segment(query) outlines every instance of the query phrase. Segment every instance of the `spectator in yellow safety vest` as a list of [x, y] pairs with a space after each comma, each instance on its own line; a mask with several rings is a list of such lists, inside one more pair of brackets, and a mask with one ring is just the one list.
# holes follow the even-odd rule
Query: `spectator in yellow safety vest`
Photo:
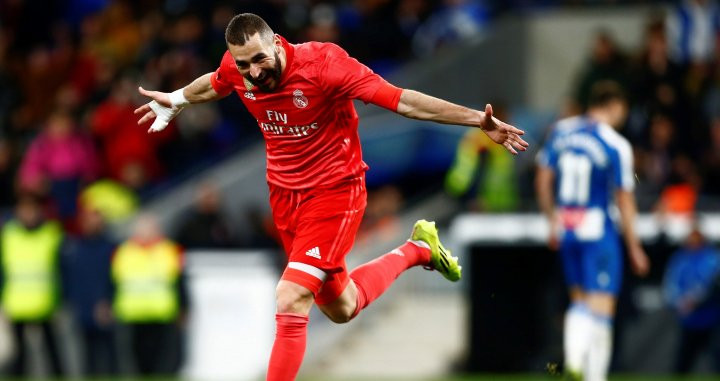
[[[462, 203], [463, 207], [471, 211], [494, 212], [505, 212], [517, 210], [519, 202], [518, 182], [513, 157], [506, 154], [504, 147], [496, 144], [484, 133], [478, 129], [471, 129], [466, 132], [459, 142], [454, 160], [446, 175], [445, 182], [445, 189], [447, 193], [456, 198]], [[502, 120], [509, 120], [510, 116], [505, 107], [501, 104], [495, 107], [495, 116]]]
[[154, 216], [146, 214], [136, 219], [131, 237], [119, 246], [112, 260], [111, 268], [114, 291], [113, 309], [116, 320], [129, 328], [131, 352], [136, 372], [142, 375], [171, 375], [177, 372], [180, 366], [182, 354], [181, 326], [184, 320], [187, 300], [183, 277], [183, 249], [177, 244], [167, 239], [162, 231], [158, 221]]
[[21, 196], [16, 207], [15, 216], [3, 225], [0, 234], [0, 304], [5, 315], [11, 323], [16, 351], [9, 370], [13, 376], [21, 376], [31, 373], [28, 367], [28, 353], [25, 336], [30, 326], [39, 326], [49, 360], [50, 373], [55, 376], [61, 376], [62, 372], [56, 340], [51, 321], [59, 303], [60, 282], [59, 252], [63, 238], [62, 228], [58, 222], [46, 219], [38, 201], [29, 196]]

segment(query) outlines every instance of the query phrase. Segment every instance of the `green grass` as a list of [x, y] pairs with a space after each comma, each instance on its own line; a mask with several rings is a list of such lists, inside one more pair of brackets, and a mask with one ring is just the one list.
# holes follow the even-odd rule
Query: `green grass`
[[[562, 381], [561, 376], [555, 376], [539, 374], [515, 374], [511, 375], [503, 374], [483, 374], [481, 375], [451, 376], [440, 378], [421, 379], [413, 378], [326, 378], [321, 376], [315, 377], [304, 377], [297, 381], [520, 381]], [[609, 381], [716, 381], [719, 379], [717, 375], [677, 377], [669, 376], [639, 375], [614, 375], [609, 378]], [[88, 381], [186, 381], [181, 378], [164, 378], [160, 377], [152, 378], [128, 377], [126, 378], [100, 378], [88, 379]], [[29, 381], [29, 378], [1, 378], [5, 381]], [[47, 381], [64, 381], [61, 379], [44, 379]]]
[[[560, 381], [563, 379], [559, 376], [555, 376], [538, 374], [517, 374], [513, 375], [486, 374], [482, 375], [454, 376], [443, 378], [426, 379], [422, 381]], [[681, 377], [645, 375], [647, 376], [625, 375], [610, 376], [609, 381], [718, 381], [718, 376], [693, 376]], [[334, 378], [314, 378], [305, 378], [299, 381], [409, 381], [412, 379], [406, 378], [368, 379], [350, 378], [346, 379]], [[413, 381], [419, 381], [414, 378]]]

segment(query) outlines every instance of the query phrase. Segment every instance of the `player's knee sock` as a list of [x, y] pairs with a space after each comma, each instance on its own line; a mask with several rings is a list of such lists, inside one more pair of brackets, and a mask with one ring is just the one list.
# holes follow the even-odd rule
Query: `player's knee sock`
[[584, 303], [573, 303], [566, 313], [564, 325], [564, 340], [565, 369], [575, 374], [581, 374], [585, 369], [588, 351], [591, 343], [593, 328], [593, 319], [590, 311]]
[[371, 303], [381, 295], [401, 273], [411, 267], [429, 262], [430, 253], [429, 249], [420, 246], [410, 241], [384, 255], [358, 267], [350, 273], [350, 277], [358, 288], [357, 306], [355, 311], [353, 317], [357, 315], [361, 310]]
[[270, 358], [266, 381], [291, 381], [295, 380], [303, 359], [306, 346], [307, 326], [309, 319], [307, 316], [289, 313], [276, 313], [276, 336]]
[[593, 313], [592, 339], [588, 355], [588, 359], [587, 368], [585, 374], [585, 380], [590, 381], [606, 381], [610, 363], [612, 347], [612, 317]]

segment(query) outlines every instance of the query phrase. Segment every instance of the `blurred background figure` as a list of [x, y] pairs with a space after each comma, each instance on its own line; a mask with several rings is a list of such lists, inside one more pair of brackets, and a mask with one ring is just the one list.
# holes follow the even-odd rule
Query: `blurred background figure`
[[628, 137], [633, 144], [638, 144], [647, 139], [647, 132], [651, 117], [656, 114], [660, 113], [668, 115], [674, 119], [681, 117], [685, 101], [682, 84], [683, 78], [682, 67], [670, 59], [668, 52], [668, 45], [666, 28], [662, 18], [654, 15], [646, 27], [642, 49], [631, 65], [630, 74], [632, 101], [632, 108], [627, 130]]
[[61, 220], [66, 221], [75, 216], [76, 210], [76, 200], [82, 186], [92, 180], [99, 175], [99, 163], [93, 143], [89, 136], [78, 130], [75, 121], [70, 114], [58, 110], [51, 114], [43, 131], [34, 138], [25, 154], [20, 168], [19, 179], [21, 188], [37, 196], [50, 196], [54, 201], [58, 216]]
[[149, 214], [142, 214], [134, 223], [131, 237], [120, 245], [114, 255], [111, 265], [112, 279], [114, 286], [113, 312], [117, 320], [129, 329], [130, 352], [135, 371], [141, 375], [173, 375], [180, 369], [182, 353], [181, 327], [184, 323], [187, 307], [187, 293], [185, 289], [183, 251], [178, 245], [165, 237], [157, 219]]
[[720, 251], [707, 243], [696, 222], [685, 243], [671, 258], [667, 266], [663, 283], [664, 296], [667, 302], [677, 314], [681, 329], [680, 340], [676, 349], [675, 372], [683, 374], [691, 372], [703, 354], [710, 353], [713, 371], [720, 373]]
[[110, 266], [112, 256], [117, 246], [116, 242], [108, 236], [102, 214], [96, 210], [81, 206], [78, 218], [78, 233], [67, 240], [63, 248], [64, 288], [64, 293], [73, 316], [75, 329], [79, 330], [83, 362], [82, 367], [83, 375], [91, 377], [115, 375], [118, 371], [116, 344], [114, 338], [114, 327], [111, 307], [112, 295], [111, 271]]
[[[61, 276], [59, 255], [63, 237], [62, 227], [55, 221], [46, 219], [39, 203], [31, 196], [25, 195], [20, 197], [14, 217], [3, 225], [0, 235], [0, 274], [1, 304], [4, 314], [11, 323], [15, 345], [15, 353], [9, 369], [11, 375], [20, 376], [32, 374], [28, 368], [30, 353], [34, 356], [43, 353], [47, 353], [49, 362], [49, 373], [55, 377], [63, 374], [56, 336], [53, 326], [53, 318], [59, 304]], [[28, 351], [27, 333], [32, 329], [40, 329], [46, 351]]]
[[[709, 133], [710, 137], [702, 154], [702, 167], [704, 183], [704, 189], [707, 193], [715, 195], [720, 194], [720, 117], [716, 117], [712, 122]], [[720, 102], [717, 109], [720, 113]], [[718, 97], [718, 101], [720, 101], [720, 97]]]
[[443, 47], [469, 41], [480, 38], [488, 25], [490, 17], [490, 9], [485, 0], [443, 0], [439, 9], [420, 25], [414, 35], [412, 43], [414, 52], [418, 56], [429, 56]]
[[[454, 161], [445, 178], [445, 189], [449, 194], [462, 200], [468, 211], [503, 212], [516, 210], [519, 202], [518, 187], [513, 158], [505, 154], [504, 149], [495, 144], [479, 129], [472, 129], [465, 133], [458, 145]], [[493, 107], [497, 117], [502, 120], [511, 120], [509, 115], [500, 103]]]
[[376, 189], [368, 190], [367, 205], [359, 230], [356, 241], [359, 246], [367, 246], [371, 247], [380, 240], [391, 239], [404, 229], [398, 218], [400, 210], [405, 202], [402, 192], [398, 187], [388, 185]]
[[83, 207], [99, 212], [108, 223], [114, 224], [118, 224], [126, 221], [136, 213], [140, 203], [139, 199], [135, 191], [131, 188], [117, 181], [108, 178], [104, 178], [94, 182], [83, 189], [80, 193], [78, 203]]
[[310, 25], [306, 28], [304, 38], [311, 41], [332, 42], [338, 43], [339, 37], [339, 30], [337, 24], [337, 12], [334, 6], [326, 3], [321, 3], [314, 6], [310, 12]]
[[677, 62], [684, 65], [707, 63], [714, 58], [715, 40], [717, 35], [720, 31], [720, 23], [716, 20], [720, 19], [720, 9], [715, 0], [679, 0], [677, 4], [668, 14], [667, 18], [670, 46], [670, 55]]
[[674, 120], [668, 114], [656, 113], [651, 116], [648, 134], [645, 142], [637, 154], [638, 162], [636, 166], [640, 180], [641, 193], [658, 195], [668, 184], [671, 176], [672, 166], [672, 159], [677, 153], [676, 135], [678, 135]]
[[[637, 207], [635, 202], [631, 145], [618, 132], [627, 117], [627, 98], [620, 85], [612, 81], [602, 81], [593, 85], [588, 100], [588, 110], [584, 115], [560, 120], [553, 128], [550, 137], [538, 155], [538, 169], [536, 179], [536, 190], [539, 205], [546, 216], [550, 229], [549, 246], [560, 254], [570, 301], [565, 317], [563, 344], [565, 355], [564, 370], [570, 380], [602, 381], [607, 379], [612, 353], [614, 323], [624, 268], [623, 254], [627, 253], [629, 264], [634, 274], [643, 277], [649, 273], [650, 262], [635, 231]], [[617, 225], [610, 211], [616, 207], [620, 219]]]
[[16, 190], [15, 181], [18, 165], [16, 155], [16, 151], [12, 145], [12, 142], [8, 139], [0, 138], [0, 215], [5, 215], [12, 211], [14, 205], [16, 200], [15, 195]]
[[695, 212], [700, 190], [702, 185], [702, 180], [694, 164], [690, 158], [684, 155], [679, 155], [673, 159], [671, 166], [671, 174], [666, 185], [662, 190], [655, 209], [661, 219], [668, 216], [685, 218], [689, 224], [693, 218]]
[[570, 108], [570, 114], [577, 114], [583, 112], [587, 109], [592, 87], [598, 82], [603, 81], [612, 81], [618, 84], [624, 92], [626, 91], [629, 79], [628, 74], [627, 59], [625, 54], [618, 45], [610, 31], [601, 29], [596, 32], [591, 48], [590, 56], [581, 72], [575, 88], [573, 103]]
[[90, 129], [104, 155], [103, 160], [109, 176], [115, 180], [137, 192], [141, 192], [147, 189], [149, 185], [157, 182], [164, 172], [164, 168], [158, 156], [159, 147], [166, 143], [174, 134], [174, 129], [157, 134], [147, 135], [147, 127], [137, 126], [137, 121], [133, 113], [135, 106], [132, 96], [134, 89], [134, 78], [124, 76], [113, 83], [110, 93], [94, 110], [90, 118]]
[[187, 249], [194, 248], [228, 248], [237, 245], [228, 220], [223, 211], [222, 195], [216, 185], [212, 183], [204, 183], [199, 186], [196, 191], [194, 206], [182, 219], [179, 223], [177, 231], [175, 235], [177, 242]]

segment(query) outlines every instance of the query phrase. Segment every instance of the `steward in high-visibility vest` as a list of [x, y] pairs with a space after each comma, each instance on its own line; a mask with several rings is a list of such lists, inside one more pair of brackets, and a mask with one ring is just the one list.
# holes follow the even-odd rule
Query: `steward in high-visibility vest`
[[2, 308], [6, 315], [11, 321], [22, 322], [43, 321], [49, 319], [57, 307], [60, 293], [59, 252], [63, 237], [62, 229], [59, 223], [55, 221], [42, 221], [35, 227], [27, 227], [18, 220], [14, 219], [7, 222], [0, 233], [0, 253], [3, 278], [1, 299]]
[[170, 376], [176, 374], [182, 365], [182, 338], [188, 304], [184, 275], [184, 261], [181, 247], [165, 237], [160, 223], [155, 215], [143, 213], [137, 216], [133, 223], [131, 237], [118, 247], [114, 254], [111, 265], [111, 270], [114, 287], [113, 309], [116, 320], [125, 325], [129, 332], [130, 360], [139, 375], [147, 376], [154, 375]]
[[182, 271], [183, 260], [181, 247], [167, 239], [163, 239], [148, 243], [141, 242], [131, 239], [122, 244], [115, 253], [112, 263], [112, 276], [115, 287], [115, 294], [113, 304], [114, 313], [117, 319], [124, 323], [169, 323], [175, 321], [181, 312], [179, 284]]
[[451, 195], [459, 198], [465, 195], [476, 185], [477, 189], [475, 207], [480, 210], [493, 212], [510, 211], [516, 209], [519, 202], [518, 185], [512, 155], [508, 154], [502, 145], [495, 144], [481, 129], [472, 129], [465, 134], [459, 143], [455, 159], [445, 178], [445, 189]]

